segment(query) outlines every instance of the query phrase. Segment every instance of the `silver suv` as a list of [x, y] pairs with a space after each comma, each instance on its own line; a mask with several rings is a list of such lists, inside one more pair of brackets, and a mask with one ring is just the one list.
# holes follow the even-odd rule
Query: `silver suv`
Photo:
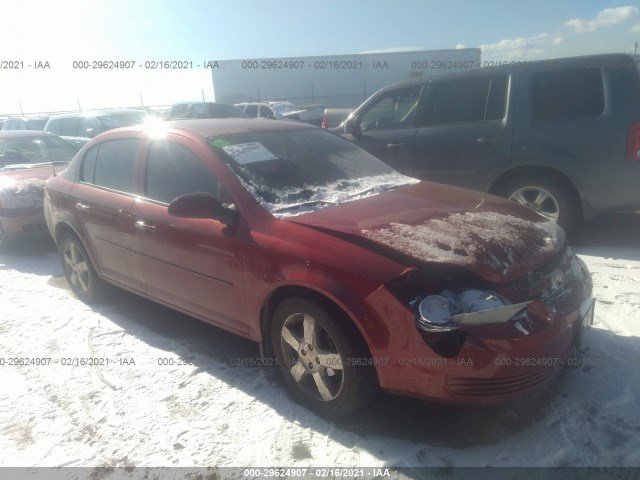
[[351, 114], [337, 131], [405, 174], [427, 180], [470, 188], [499, 195], [529, 206], [568, 230], [581, 221], [609, 211], [628, 211], [640, 208], [640, 77], [632, 57], [620, 54], [608, 54], [521, 63], [504, 68], [482, 68], [437, 76], [387, 87], [375, 93]]

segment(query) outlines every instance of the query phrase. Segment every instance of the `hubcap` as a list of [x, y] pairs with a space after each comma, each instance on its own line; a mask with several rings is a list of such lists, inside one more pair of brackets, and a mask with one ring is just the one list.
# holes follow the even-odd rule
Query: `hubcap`
[[281, 343], [285, 361], [293, 378], [304, 392], [317, 400], [330, 401], [336, 398], [340, 393], [343, 387], [343, 363], [334, 341], [327, 331], [310, 315], [299, 313], [290, 316], [286, 319], [281, 331]]
[[63, 254], [64, 261], [67, 277], [74, 288], [82, 293], [86, 293], [89, 288], [89, 271], [87, 262], [80, 248], [74, 243], [69, 242], [65, 244]]
[[557, 200], [550, 192], [543, 188], [531, 186], [532, 187], [523, 187], [513, 192], [509, 197], [509, 199], [533, 209], [534, 210], [550, 220], [557, 223], [560, 213], [559, 205]]

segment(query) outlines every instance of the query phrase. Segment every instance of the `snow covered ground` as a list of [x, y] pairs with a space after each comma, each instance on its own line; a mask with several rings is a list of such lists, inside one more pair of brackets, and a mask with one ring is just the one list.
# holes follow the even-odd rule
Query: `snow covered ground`
[[[465, 409], [385, 394], [351, 418], [329, 423], [295, 403], [289, 397], [275, 369], [246, 365], [259, 354], [255, 344], [122, 291], [97, 308], [89, 308], [68, 291], [56, 251], [50, 242], [27, 244], [0, 256], [0, 466], [232, 466], [435, 467], [486, 466], [640, 466], [640, 226], [640, 215], [612, 216], [590, 223], [573, 237], [573, 245], [592, 271], [597, 302], [594, 328], [586, 333], [581, 366], [565, 370], [551, 386], [525, 399], [497, 407]], [[15, 359], [41, 359], [46, 364], [9, 365]], [[90, 358], [97, 359], [98, 365], [88, 365]]]

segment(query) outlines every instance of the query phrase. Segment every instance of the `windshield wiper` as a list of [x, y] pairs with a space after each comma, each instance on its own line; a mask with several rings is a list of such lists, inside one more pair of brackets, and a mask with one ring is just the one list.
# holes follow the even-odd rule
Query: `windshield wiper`
[[340, 203], [326, 200], [313, 200], [311, 201], [307, 201], [289, 205], [277, 208], [273, 210], [273, 213], [291, 210], [293, 210], [304, 207], [324, 204], [331, 205], [337, 205]]
[[393, 190], [410, 184], [412, 183], [398, 183], [396, 184], [390, 184], [376, 185], [356, 193], [350, 194], [348, 198], [350, 199], [355, 198], [371, 193], [381, 193]]

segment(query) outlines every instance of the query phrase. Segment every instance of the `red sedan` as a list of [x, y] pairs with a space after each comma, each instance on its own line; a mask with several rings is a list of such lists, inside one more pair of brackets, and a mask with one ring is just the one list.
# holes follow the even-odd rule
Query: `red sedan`
[[155, 128], [121, 128], [100, 135], [84, 147], [62, 174], [47, 180], [44, 212], [50, 232], [58, 244], [69, 285], [80, 299], [91, 302], [100, 296], [106, 281], [260, 343], [264, 353], [275, 360], [294, 395], [306, 405], [327, 416], [343, 416], [368, 402], [378, 389], [457, 404], [488, 404], [506, 401], [538, 387], [562, 366], [593, 317], [591, 274], [567, 246], [561, 229], [523, 206], [490, 195], [417, 180], [401, 175], [373, 156], [331, 132], [292, 122], [217, 119], [168, 122]]
[[41, 131], [17, 130], [13, 131], [0, 132], [0, 248], [4, 248], [13, 241], [28, 236], [39, 233], [47, 234], [43, 213], [43, 190], [46, 179], [54, 173], [62, 170], [78, 151], [72, 145], [58, 137]]

